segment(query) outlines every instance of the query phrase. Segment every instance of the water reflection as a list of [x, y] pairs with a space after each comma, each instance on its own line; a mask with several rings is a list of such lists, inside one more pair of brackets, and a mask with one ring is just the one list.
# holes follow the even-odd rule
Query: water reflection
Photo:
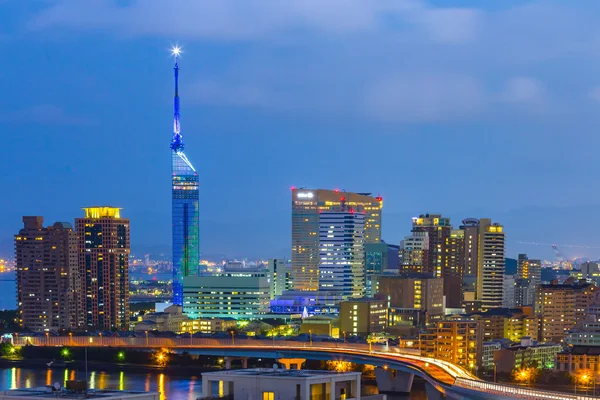
[[[122, 371], [113, 371], [89, 370], [89, 381], [90, 387], [99, 390], [106, 389], [123, 390], [155, 391], [161, 393], [160, 400], [195, 400], [202, 395], [200, 376], [198, 372], [193, 376], [180, 376], [157, 372], [141, 373]], [[66, 379], [83, 379], [86, 372], [82, 369], [54, 368], [42, 369], [11, 368], [0, 369], [0, 390], [23, 388], [35, 388], [58, 382], [64, 386]], [[403, 400], [416, 400], [427, 399], [423, 385], [415, 383], [413, 387], [414, 392], [408, 397], [401, 398]], [[362, 386], [364, 394], [372, 394], [377, 393], [375, 382], [364, 382]], [[212, 393], [224, 393], [223, 383], [216, 383]]]

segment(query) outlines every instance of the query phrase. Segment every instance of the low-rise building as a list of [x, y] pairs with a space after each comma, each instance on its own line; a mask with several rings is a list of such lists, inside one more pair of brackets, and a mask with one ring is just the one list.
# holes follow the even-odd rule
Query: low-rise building
[[485, 370], [489, 370], [493, 369], [495, 353], [500, 350], [502, 346], [501, 342], [497, 341], [486, 341], [488, 342], [483, 342], [482, 347], [482, 355], [480, 369]]
[[505, 338], [514, 341], [518, 341], [523, 337], [530, 337], [537, 341], [539, 318], [533, 314], [533, 307], [520, 307], [518, 308], [493, 308], [483, 312], [475, 312], [468, 314], [459, 316], [459, 318], [465, 318], [480, 321], [483, 334], [484, 341], [504, 339]]
[[317, 335], [326, 335], [335, 338], [339, 338], [340, 334], [339, 321], [339, 317], [332, 315], [317, 315], [303, 319], [300, 328], [299, 333], [309, 333]]
[[309, 316], [324, 314], [339, 314], [339, 304], [343, 299], [339, 293], [322, 291], [291, 291], [285, 291], [274, 299], [270, 301], [270, 311], [272, 314], [285, 315], [301, 315], [305, 314]]
[[594, 371], [597, 381], [600, 377], [600, 346], [582, 346], [576, 345], [556, 354], [555, 369], [559, 371], [565, 371], [574, 374], [579, 370]]
[[510, 372], [515, 369], [526, 368], [544, 368], [549, 369], [554, 368], [556, 354], [562, 351], [562, 346], [558, 344], [548, 343], [538, 343], [530, 338], [523, 338], [520, 344], [513, 345], [503, 348], [496, 352], [494, 360], [498, 372]]
[[384, 331], [387, 325], [387, 300], [380, 295], [373, 298], [351, 299], [340, 303], [339, 326], [341, 331], [349, 335], [366, 336], [370, 334]]
[[177, 305], [170, 305], [162, 311], [147, 314], [138, 317], [138, 322], [135, 322], [134, 331], [168, 331], [178, 333], [195, 333], [199, 332], [206, 333], [212, 333], [225, 331], [237, 326], [237, 321], [232, 318], [210, 318], [192, 319], [182, 312], [182, 307]]
[[[241, 369], [202, 373], [202, 397], [207, 398], [230, 396], [235, 399], [278, 400], [340, 399], [361, 399], [361, 372], [353, 372], [339, 373], [331, 371], [319, 371], [286, 369]], [[219, 393], [213, 393], [213, 382], [219, 382]]]

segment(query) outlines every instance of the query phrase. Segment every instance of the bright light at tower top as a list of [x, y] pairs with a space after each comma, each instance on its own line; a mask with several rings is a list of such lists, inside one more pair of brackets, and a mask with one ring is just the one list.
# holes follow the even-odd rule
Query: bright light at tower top
[[181, 53], [181, 47], [177, 46], [173, 46], [175, 47], [172, 47], [171, 52], [173, 56], [178, 57]]

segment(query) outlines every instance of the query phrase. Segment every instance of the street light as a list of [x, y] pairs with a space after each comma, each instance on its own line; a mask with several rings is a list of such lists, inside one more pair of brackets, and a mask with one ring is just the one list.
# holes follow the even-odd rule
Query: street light
[[99, 334], [100, 338], [100, 346], [104, 345], [103, 344], [102, 335], [101, 331]]
[[149, 345], [148, 332], [149, 331], [145, 331], [146, 339], [146, 346], [147, 346]]
[[495, 362], [493, 364], [493, 382], [496, 383], [497, 381], [496, 375], [497, 373], [497, 366]]
[[346, 343], [346, 333], [344, 330], [343, 335], [343, 342]]
[[312, 346], [312, 330], [309, 330], [309, 345]]
[[49, 332], [47, 332], [45, 333], [46, 337], [46, 345], [48, 345], [49, 337]]
[[234, 330], [230, 331], [232, 340], [232, 345], [235, 345], [234, 335], [234, 331], [232, 331]]
[[72, 337], [73, 333], [71, 332], [69, 332], [69, 342], [71, 346], [72, 344]]

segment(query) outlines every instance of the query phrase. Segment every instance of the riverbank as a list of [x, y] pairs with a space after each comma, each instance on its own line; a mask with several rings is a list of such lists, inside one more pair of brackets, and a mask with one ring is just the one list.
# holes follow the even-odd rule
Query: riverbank
[[[108, 372], [123, 371], [128, 372], [165, 373], [175, 376], [199, 376], [204, 372], [210, 372], [220, 370], [219, 368], [209, 367], [199, 365], [197, 366], [186, 366], [174, 365], [160, 366], [148, 364], [116, 363], [114, 362], [88, 361], [88, 369]], [[0, 359], [0, 368], [24, 368], [41, 370], [54, 369], [67, 369], [85, 370], [85, 361], [74, 361], [66, 363], [58, 362], [56, 366], [47, 367], [47, 363], [53, 360], [43, 359]]]

